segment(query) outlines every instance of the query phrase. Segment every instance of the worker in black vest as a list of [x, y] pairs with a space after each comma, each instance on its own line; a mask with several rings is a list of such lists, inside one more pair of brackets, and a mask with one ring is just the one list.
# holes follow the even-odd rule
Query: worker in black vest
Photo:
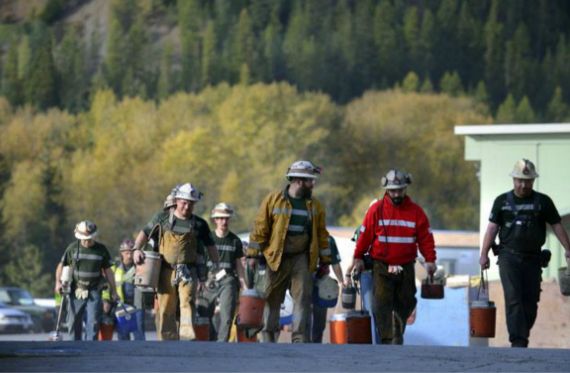
[[536, 319], [540, 294], [541, 268], [547, 266], [549, 252], [541, 250], [546, 238], [546, 223], [550, 224], [553, 232], [565, 249], [565, 256], [570, 259], [570, 241], [561, 223], [561, 218], [551, 198], [544, 194], [533, 190], [533, 184], [538, 175], [532, 162], [524, 158], [516, 163], [510, 175], [513, 179], [514, 189], [500, 195], [495, 199], [489, 219], [489, 223], [483, 241], [480, 259], [482, 270], [489, 267], [489, 250], [494, 246], [496, 234], [499, 233], [498, 258], [499, 272], [504, 293], [507, 325], [511, 347], [528, 347], [530, 331]]

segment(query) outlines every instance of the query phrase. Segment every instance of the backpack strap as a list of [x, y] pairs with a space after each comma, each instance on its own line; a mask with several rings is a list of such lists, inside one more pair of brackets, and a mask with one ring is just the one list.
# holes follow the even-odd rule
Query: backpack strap
[[508, 192], [506, 200], [514, 216], [514, 218], [512, 222], [511, 221], [511, 225], [513, 224], [517, 217], [519, 212], [516, 208], [516, 206], [514, 200], [514, 193], [515, 192], [512, 191]]

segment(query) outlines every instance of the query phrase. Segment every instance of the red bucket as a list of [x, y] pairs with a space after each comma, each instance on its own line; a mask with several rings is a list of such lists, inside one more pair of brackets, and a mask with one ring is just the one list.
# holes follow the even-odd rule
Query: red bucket
[[265, 301], [257, 291], [253, 289], [247, 289], [241, 294], [239, 301], [239, 306], [237, 324], [240, 328], [250, 328], [257, 329], [263, 327], [263, 314], [265, 305]]
[[352, 344], [372, 344], [371, 325], [371, 319], [369, 314], [365, 311], [354, 311], [349, 313], [346, 320], [347, 332], [347, 343]]
[[195, 334], [195, 340], [200, 341], [209, 341], [210, 339], [209, 332], [210, 334], [210, 328], [209, 319], [206, 317], [196, 317], [196, 321], [194, 322], [193, 327]]
[[421, 290], [421, 298], [426, 299], [440, 299], [444, 298], [444, 286], [442, 282], [437, 280], [434, 280], [432, 276], [428, 276], [425, 280], [422, 281]]
[[237, 333], [237, 339], [238, 343], [253, 343], [257, 342], [257, 337], [258, 336], [254, 335], [251, 337], [247, 337], [244, 329], [238, 328]]
[[98, 341], [113, 340], [114, 326], [113, 324], [101, 323], [99, 329], [98, 336]]

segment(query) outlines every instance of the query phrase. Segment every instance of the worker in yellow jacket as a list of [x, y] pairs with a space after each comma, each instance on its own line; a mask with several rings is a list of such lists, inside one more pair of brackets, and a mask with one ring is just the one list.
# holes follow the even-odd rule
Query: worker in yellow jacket
[[307, 321], [310, 316], [312, 296], [312, 274], [316, 271], [317, 262], [330, 264], [331, 258], [325, 221], [325, 210], [319, 201], [312, 197], [312, 191], [320, 170], [309, 161], [297, 161], [290, 166], [286, 175], [289, 183], [284, 190], [270, 193], [263, 201], [258, 211], [251, 234], [247, 254], [249, 265], [255, 265], [261, 254], [267, 262], [266, 308], [264, 314], [264, 327], [262, 335], [262, 342], [276, 342], [279, 325], [280, 306], [284, 299], [286, 290], [290, 290], [294, 302], [292, 342], [309, 342], [308, 338]]

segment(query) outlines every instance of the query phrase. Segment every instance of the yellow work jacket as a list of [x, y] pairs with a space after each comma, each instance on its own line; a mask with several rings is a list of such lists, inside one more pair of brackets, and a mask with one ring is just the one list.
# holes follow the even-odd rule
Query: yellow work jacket
[[[250, 237], [247, 253], [247, 257], [254, 257], [263, 254], [271, 270], [277, 271], [281, 263], [285, 241], [291, 216], [292, 206], [287, 196], [289, 185], [282, 191], [277, 191], [269, 194], [263, 201], [258, 211]], [[324, 208], [319, 201], [313, 198], [305, 200], [311, 223], [309, 258], [309, 270], [314, 273], [320, 258], [320, 263], [327, 264], [331, 263], [331, 252], [328, 242], [329, 233], [326, 229]]]

